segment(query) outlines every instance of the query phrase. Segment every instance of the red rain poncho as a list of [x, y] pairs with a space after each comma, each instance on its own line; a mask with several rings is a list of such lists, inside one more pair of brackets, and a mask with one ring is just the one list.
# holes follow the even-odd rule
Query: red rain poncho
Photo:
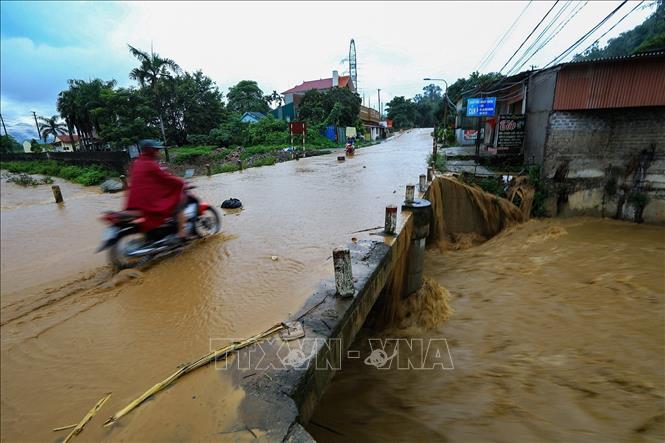
[[126, 205], [126, 209], [140, 210], [146, 220], [142, 227], [142, 231], [149, 231], [161, 225], [165, 219], [174, 215], [175, 209], [182, 198], [182, 193], [185, 182], [181, 179], [164, 171], [157, 162], [157, 155], [156, 151], [145, 149], [133, 163], [130, 169], [129, 176], [130, 180]]

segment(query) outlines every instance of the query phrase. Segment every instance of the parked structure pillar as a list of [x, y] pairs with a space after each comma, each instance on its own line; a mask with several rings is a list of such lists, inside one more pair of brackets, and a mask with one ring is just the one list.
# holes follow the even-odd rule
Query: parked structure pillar
[[412, 215], [413, 225], [408, 261], [406, 292], [402, 295], [407, 296], [418, 291], [422, 285], [425, 253], [426, 239], [429, 234], [429, 228], [431, 213], [431, 204], [428, 200], [422, 199], [415, 199], [410, 203], [405, 202], [402, 209], [411, 211]]

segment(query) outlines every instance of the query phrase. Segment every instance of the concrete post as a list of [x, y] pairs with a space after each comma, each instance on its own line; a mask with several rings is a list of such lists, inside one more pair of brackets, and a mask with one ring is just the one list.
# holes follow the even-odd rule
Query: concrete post
[[422, 285], [425, 253], [426, 239], [429, 234], [429, 226], [431, 214], [431, 204], [428, 200], [422, 199], [417, 199], [410, 204], [406, 204], [401, 208], [412, 211], [413, 225], [408, 261], [406, 292], [403, 296], [407, 296], [419, 290]]
[[208, 177], [212, 176], [211, 175], [211, 167], [209, 163], [208, 163], [204, 166], [206, 166], [206, 172]]
[[123, 189], [127, 189], [127, 180], [125, 175], [120, 175], [120, 177], [119, 177], [123, 185]]
[[385, 220], [384, 233], [388, 235], [395, 235], [396, 231], [397, 205], [388, 205], [385, 209]]
[[52, 188], [52, 192], [56, 203], [63, 203], [63, 199], [61, 191], [59, 186], [57, 185], [53, 185]]
[[242, 160], [240, 159], [237, 160], [238, 170], [242, 171], [243, 169], [243, 167]]
[[423, 174], [419, 176], [419, 191], [421, 192], [425, 192], [427, 188], [426, 174]]
[[337, 295], [344, 297], [349, 297], [354, 295], [355, 291], [353, 283], [352, 269], [350, 252], [347, 247], [338, 247], [333, 250], [333, 261], [335, 276], [336, 290]]
[[427, 180], [428, 182], [432, 182], [434, 177], [434, 168], [431, 166], [430, 165], [427, 169]]
[[405, 204], [410, 204], [414, 202], [415, 194], [415, 185], [411, 184], [408, 184], [407, 186], [406, 184]]

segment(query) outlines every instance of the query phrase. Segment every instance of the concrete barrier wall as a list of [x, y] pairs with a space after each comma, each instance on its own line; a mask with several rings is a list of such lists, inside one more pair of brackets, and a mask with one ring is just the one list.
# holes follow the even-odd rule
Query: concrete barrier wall
[[[244, 364], [231, 368], [235, 378], [246, 393], [239, 412], [245, 426], [266, 431], [266, 439], [270, 441], [314, 441], [302, 425], [307, 423], [329, 383], [341, 366], [344, 357], [374, 306], [373, 317], [379, 317], [378, 321], [388, 323], [392, 321], [405, 289], [406, 273], [414, 219], [410, 211], [401, 211], [399, 227], [396, 236], [386, 236], [380, 241], [362, 241], [350, 245], [355, 296], [347, 298], [337, 297], [334, 279], [324, 281], [302, 308], [291, 320], [300, 320], [306, 333], [303, 338], [288, 342], [277, 339], [261, 344], [262, 368], [257, 369], [248, 363], [254, 350], [250, 348], [240, 352], [236, 358]], [[430, 240], [437, 241], [439, 236], [448, 234], [450, 228], [464, 232], [473, 232], [489, 236], [496, 234], [508, 224], [521, 221], [521, 214], [515, 207], [507, 206], [484, 193], [476, 195], [475, 191], [451, 178], [437, 177], [419, 197], [431, 200], [433, 214], [430, 224]], [[284, 367], [283, 360], [294, 349], [307, 357], [301, 367]], [[461, 219], [476, 219], [470, 227], [462, 224]], [[457, 218], [444, 216], [448, 212], [458, 211]], [[494, 209], [482, 211], [479, 206], [487, 206]]]

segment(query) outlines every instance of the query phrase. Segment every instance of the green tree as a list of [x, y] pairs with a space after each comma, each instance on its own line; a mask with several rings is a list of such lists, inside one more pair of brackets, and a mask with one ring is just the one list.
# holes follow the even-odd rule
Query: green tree
[[54, 143], [56, 139], [59, 135], [65, 134], [66, 125], [63, 123], [58, 121], [59, 117], [58, 115], [54, 115], [48, 118], [42, 117], [38, 117], [39, 125], [39, 129], [40, 135], [45, 141], [49, 135], [53, 136]]
[[151, 51], [149, 54], [130, 45], [128, 45], [131, 54], [139, 60], [140, 66], [132, 70], [129, 75], [129, 78], [138, 81], [142, 87], [149, 87], [153, 97], [158, 114], [163, 141], [166, 143], [166, 138], [164, 126], [162, 94], [161, 93], [162, 86], [161, 84], [163, 79], [170, 78], [172, 73], [178, 74], [182, 69], [170, 58], [164, 58]]
[[630, 55], [639, 52], [646, 51], [661, 50], [665, 49], [665, 1], [659, 0], [655, 11], [642, 23], [631, 30], [622, 33], [618, 36], [609, 40], [605, 47], [602, 48], [596, 43], [584, 52], [573, 56], [575, 61], [607, 57], [616, 57]]
[[23, 148], [21, 144], [12, 136], [7, 134], [0, 136], [0, 153], [18, 153], [23, 152]]
[[299, 107], [298, 114], [298, 118], [311, 124], [317, 125], [324, 124], [335, 124], [341, 126], [356, 126], [362, 100], [357, 94], [346, 88], [333, 88], [325, 91], [315, 90], [307, 91], [304, 95]]
[[209, 134], [209, 138], [214, 145], [225, 147], [235, 145], [245, 145], [249, 137], [249, 124], [241, 122], [241, 114], [235, 113], [230, 113], [217, 128], [212, 129]]
[[210, 130], [217, 127], [223, 119], [225, 111], [221, 93], [213, 81], [198, 70], [193, 74], [188, 73], [163, 80], [162, 94], [164, 107], [164, 114], [167, 126], [167, 136], [179, 145], [186, 143], [188, 135], [208, 134]]
[[121, 88], [105, 90], [101, 97], [101, 105], [91, 111], [100, 126], [99, 136], [115, 149], [122, 149], [142, 139], [151, 138], [157, 138], [159, 133], [159, 123], [152, 105], [152, 98], [149, 92], [144, 89]]
[[107, 81], [96, 79], [88, 81], [72, 79], [68, 81], [69, 88], [59, 94], [57, 104], [57, 109], [61, 116], [65, 120], [70, 136], [75, 129], [85, 149], [89, 149], [92, 147], [89, 143], [101, 131], [101, 125], [99, 120], [92, 111], [103, 105], [103, 96], [113, 90], [116, 84], [115, 80]]
[[283, 102], [283, 98], [282, 97], [277, 91], [273, 90], [272, 94], [267, 95], [264, 97], [266, 101], [270, 106], [274, 106], [276, 108], [281, 106]]
[[268, 103], [256, 81], [250, 80], [242, 80], [230, 88], [227, 94], [228, 103], [227, 106], [230, 111], [242, 114], [246, 112], [257, 112], [266, 113], [270, 110]]
[[407, 99], [403, 96], [399, 96], [393, 98], [390, 102], [386, 103], [387, 113], [388, 118], [393, 120], [393, 126], [398, 129], [414, 128], [417, 116], [416, 106], [411, 99]]
[[442, 90], [439, 86], [432, 84], [423, 87], [423, 94], [417, 94], [413, 99], [416, 110], [416, 116], [415, 125], [419, 127], [433, 127], [440, 120], [439, 116], [440, 115], [444, 105], [444, 99], [442, 94]]

